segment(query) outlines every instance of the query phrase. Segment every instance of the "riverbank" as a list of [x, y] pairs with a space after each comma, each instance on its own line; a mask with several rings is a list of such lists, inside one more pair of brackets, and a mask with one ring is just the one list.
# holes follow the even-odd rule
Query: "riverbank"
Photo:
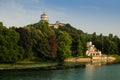
[[43, 62], [33, 61], [29, 61], [23, 60], [25, 61], [20, 61], [16, 63], [12, 64], [3, 64], [5, 63], [1, 64], [0, 65], [0, 71], [3, 70], [53, 70], [66, 69], [73, 68], [82, 67], [85, 65], [80, 63], [78, 64], [77, 62], [77, 64], [73, 62], [61, 62], [63, 63], [57, 62]]
[[[92, 59], [88, 58], [74, 57], [76, 58], [71, 58], [65, 59], [64, 63], [60, 63], [62, 64], [55, 62], [30, 62], [32, 61], [24, 62], [26, 61], [16, 63], [14, 64], [0, 64], [0, 70], [29, 70], [33, 69], [36, 70], [34, 69], [39, 70], [54, 70], [61, 69], [72, 68], [81, 67], [85, 66], [86, 63], [91, 63], [91, 60]], [[117, 57], [113, 56], [115, 57], [111, 56], [109, 56], [108, 59], [110, 63], [111, 61], [111, 63], [116, 61], [119, 62], [120, 61], [120, 57], [116, 56]], [[98, 60], [93, 60], [92, 62], [95, 61], [96, 61]]]
[[32, 63], [34, 62], [31, 62], [27, 63], [22, 63], [8, 64], [0, 64], [0, 70], [7, 70], [20, 69], [32, 69], [37, 68], [35, 69], [40, 68], [46, 68], [52, 66], [56, 66], [57, 64], [58, 63], [46, 62], [36, 62]]
[[65, 59], [65, 62], [80, 62], [84, 63], [95, 62], [103, 62], [101, 61], [106, 62], [113, 62], [117, 60], [117, 58], [112, 56], [108, 56], [107, 58], [102, 60], [101, 58], [95, 59], [88, 58], [84, 58], [78, 57]]

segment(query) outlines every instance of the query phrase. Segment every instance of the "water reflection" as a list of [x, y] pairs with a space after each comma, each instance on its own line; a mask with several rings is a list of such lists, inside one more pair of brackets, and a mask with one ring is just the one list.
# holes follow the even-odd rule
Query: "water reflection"
[[94, 67], [89, 67], [85, 69], [85, 75], [86, 73], [85, 77], [86, 75], [85, 80], [94, 80], [95, 75], [95, 71]]
[[95, 67], [102, 66], [102, 63], [88, 63], [87, 62], [86, 67]]
[[[101, 66], [105, 63], [87, 63], [86, 66], [87, 67], [67, 69], [53, 70], [48, 70], [44, 71], [43, 69], [43, 71], [39, 70], [23, 71], [0, 71], [0, 80], [120, 80], [119, 78], [120, 74], [119, 67], [120, 69], [120, 64], [107, 65], [103, 66]], [[101, 67], [98, 67], [99, 66]]]
[[105, 61], [107, 62], [104, 61], [104, 62], [93, 61], [90, 63], [86, 63], [86, 67], [97, 67], [105, 65], [109, 63], [112, 63], [110, 62]]

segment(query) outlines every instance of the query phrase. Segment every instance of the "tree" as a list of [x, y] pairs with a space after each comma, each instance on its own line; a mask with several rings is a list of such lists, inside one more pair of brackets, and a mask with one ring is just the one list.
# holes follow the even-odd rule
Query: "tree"
[[[72, 56], [75, 56], [73, 57], [78, 56], [82, 56], [84, 51], [83, 46], [82, 39], [84, 39], [80, 36], [83, 34], [84, 34], [82, 30], [78, 30], [70, 25], [71, 24], [67, 24], [63, 27], [60, 27], [59, 30], [67, 32], [72, 38], [71, 37], [72, 41], [71, 48]], [[84, 43], [84, 40], [83, 41]], [[86, 43], [85, 42], [85, 44], [86, 44]]]
[[37, 29], [41, 30], [42, 34], [46, 37], [51, 36], [49, 35], [54, 34], [54, 30], [50, 27], [49, 27], [48, 23], [38, 23], [31, 25], [33, 26]]
[[17, 45], [19, 38], [20, 38], [19, 33], [18, 34], [15, 30], [4, 28], [4, 27], [0, 29], [0, 62], [5, 63], [11, 63], [15, 62], [19, 60], [22, 60], [23, 58], [23, 51], [22, 47], [18, 46], [18, 43]]
[[48, 60], [52, 60], [56, 58], [56, 54], [57, 44], [56, 36], [54, 35], [54, 31], [47, 25], [49, 24], [43, 23], [45, 24], [41, 23], [35, 23], [37, 24], [29, 25], [25, 28], [29, 31], [30, 38], [32, 42], [32, 51], [36, 57], [39, 57], [39, 59], [44, 61]]
[[50, 47], [50, 51], [51, 55], [50, 57], [53, 59], [55, 59], [57, 56], [57, 49], [58, 45], [57, 42], [58, 44], [56, 37], [56, 35], [50, 35], [48, 38], [49, 43]]
[[0, 23], [0, 27], [3, 27], [3, 23], [1, 21]]
[[92, 38], [93, 44], [94, 42], [97, 38], [96, 32], [95, 31], [92, 35]]
[[77, 56], [83, 56], [83, 50], [84, 52], [83, 48], [82, 41], [81, 43], [80, 36], [78, 34], [74, 34], [74, 37], [72, 34], [72, 43], [71, 48], [72, 52], [72, 56], [76, 57]]
[[109, 34], [109, 36], [108, 36], [111, 41], [113, 38], [113, 34]]
[[119, 55], [120, 53], [120, 42], [119, 44], [120, 40], [118, 36], [114, 36], [112, 41], [113, 41], [116, 47], [116, 49], [115, 53]]
[[29, 35], [27, 29], [23, 28], [16, 28], [16, 30], [18, 33], [19, 31], [20, 37], [19, 43], [18, 41], [19, 46], [23, 47], [24, 51], [24, 59], [27, 58], [28, 58], [32, 55], [30, 54], [31, 50], [31, 41], [29, 37]]
[[58, 60], [60, 61], [64, 61], [64, 59], [70, 57], [71, 55], [71, 49], [70, 51], [72, 41], [71, 37], [67, 32], [63, 32], [61, 30], [57, 36], [58, 42], [58, 47], [57, 51], [58, 55]]

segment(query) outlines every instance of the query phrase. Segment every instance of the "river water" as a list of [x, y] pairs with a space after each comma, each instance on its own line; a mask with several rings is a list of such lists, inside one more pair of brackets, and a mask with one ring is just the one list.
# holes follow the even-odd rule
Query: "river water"
[[33, 70], [29, 71], [31, 70], [15, 71], [0, 71], [0, 80], [120, 80], [120, 64], [112, 64], [108, 65], [105, 65], [97, 67], [90, 65], [86, 67], [78, 68], [67, 69], [55, 70]]

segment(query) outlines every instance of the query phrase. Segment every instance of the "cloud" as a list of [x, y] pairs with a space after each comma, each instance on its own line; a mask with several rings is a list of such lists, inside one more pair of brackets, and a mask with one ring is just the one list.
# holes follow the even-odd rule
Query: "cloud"
[[28, 20], [33, 17], [30, 16], [31, 13], [32, 15], [32, 16], [36, 14], [36, 12], [33, 12], [25, 10], [22, 5], [21, 5], [17, 3], [12, 1], [13, 2], [1, 3], [0, 6], [0, 11], [1, 15], [0, 16], [0, 20], [3, 21], [6, 26], [22, 26], [26, 24], [27, 22], [28, 24]]
[[[56, 9], [58, 8], [56, 8], [52, 9], [43, 2], [43, 0], [31, 0], [31, 3], [30, 3], [25, 4], [25, 3], [26, 2], [22, 2], [22, 3], [20, 2], [18, 2], [23, 0], [18, 0], [16, 3], [16, 0], [4, 1], [2, 0], [0, 3], [0, 19], [4, 24], [4, 25], [8, 27], [11, 26], [18, 26], [16, 27], [24, 26], [28, 24], [35, 23], [39, 21], [40, 20], [40, 16], [42, 13], [42, 12], [46, 11], [48, 14], [50, 21], [53, 22], [58, 19], [59, 21], [59, 19], [63, 20], [63, 16], [66, 16], [65, 11], [64, 13], [65, 10], [61, 8]], [[30, 5], [32, 3], [33, 4], [32, 2], [36, 3], [33, 5], [36, 7], [33, 7], [37, 9], [32, 9]], [[36, 6], [34, 5], [36, 4], [41, 4], [40, 6]], [[41, 3], [39, 2], [42, 1]], [[21, 4], [23, 3], [24, 3], [24, 4]]]

